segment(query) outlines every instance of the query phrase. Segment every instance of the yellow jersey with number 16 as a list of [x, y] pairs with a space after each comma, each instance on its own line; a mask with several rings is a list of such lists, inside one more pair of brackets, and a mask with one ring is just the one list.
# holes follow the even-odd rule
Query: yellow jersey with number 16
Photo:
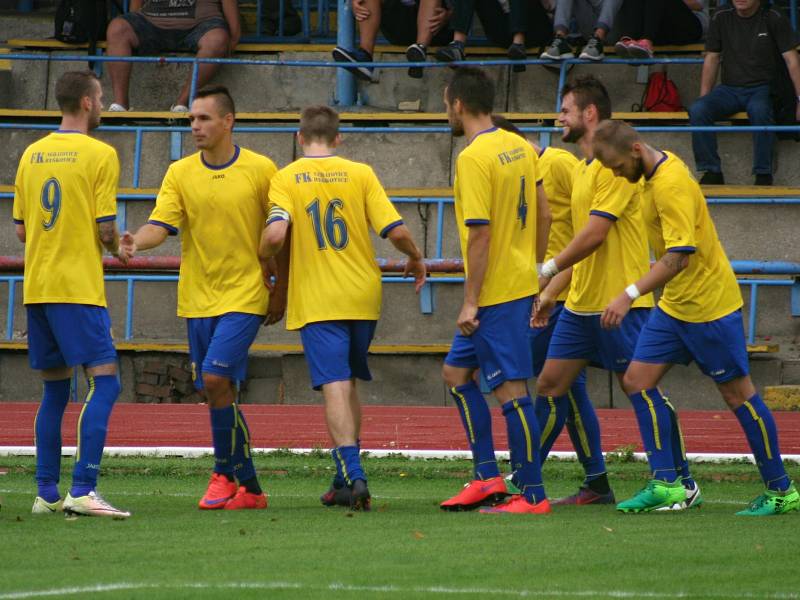
[[106, 306], [102, 261], [102, 248], [97, 223], [116, 219], [116, 198], [119, 176], [119, 160], [113, 147], [79, 132], [57, 131], [30, 145], [22, 155], [16, 176], [13, 215], [15, 223], [24, 224], [26, 233], [24, 285], [24, 304], [67, 303]]
[[278, 172], [270, 188], [270, 214], [268, 222], [287, 219], [291, 224], [291, 241], [287, 328], [293, 330], [312, 322], [335, 320], [377, 320], [380, 314], [381, 300], [381, 277], [369, 232], [370, 228], [382, 237], [386, 237], [392, 228], [402, 224], [402, 219], [389, 199], [373, 171], [368, 165], [331, 155], [301, 158]]

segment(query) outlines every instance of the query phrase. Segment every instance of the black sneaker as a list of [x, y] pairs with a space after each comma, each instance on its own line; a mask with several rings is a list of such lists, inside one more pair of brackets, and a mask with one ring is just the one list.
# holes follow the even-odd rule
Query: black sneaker
[[756, 174], [754, 182], [754, 185], [759, 186], [773, 186], [773, 174]]
[[350, 508], [354, 511], [370, 511], [371, 505], [371, 497], [365, 481], [358, 478], [352, 485], [351, 489]]
[[[524, 44], [516, 43], [512, 43], [508, 50], [508, 58], [512, 60], [525, 60], [527, 56], [526, 48]], [[512, 72], [523, 72], [526, 70], [526, 66], [521, 64], [515, 64], [512, 68]]]
[[600, 39], [593, 36], [587, 42], [579, 56], [580, 59], [599, 61], [604, 58], [603, 47], [603, 43]]
[[724, 175], [720, 172], [715, 172], [709, 171], [704, 173], [700, 179], [699, 183], [702, 185], [724, 185]]
[[447, 45], [438, 49], [435, 54], [435, 59], [440, 62], [450, 62], [463, 61], [465, 58], [465, 48], [462, 42], [454, 40]]
[[349, 507], [351, 504], [351, 497], [352, 493], [349, 487], [345, 486], [338, 488], [332, 484], [327, 492], [320, 496], [320, 500], [323, 506], [329, 507], [332, 506], [344, 506]]
[[[406, 54], [406, 59], [410, 62], [427, 62], [427, 55], [425, 46], [421, 44], [415, 43], [407, 47]], [[421, 79], [423, 76], [424, 69], [420, 67], [409, 67], [408, 72], [408, 76], [412, 78]]]
[[[363, 62], [372, 62], [374, 57], [368, 52], [360, 47], [353, 51], [338, 46], [333, 49], [332, 53], [333, 59], [337, 62], [350, 63]], [[357, 77], [362, 80], [369, 82], [374, 82], [374, 67], [368, 67], [360, 66], [356, 67], [345, 68], [353, 73]]]
[[575, 57], [572, 48], [565, 38], [556, 36], [551, 43], [540, 56], [541, 59], [557, 60], [561, 60]]

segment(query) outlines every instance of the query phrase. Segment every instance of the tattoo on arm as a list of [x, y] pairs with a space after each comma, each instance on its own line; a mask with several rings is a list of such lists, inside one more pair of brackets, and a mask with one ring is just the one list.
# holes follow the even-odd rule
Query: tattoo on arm
[[670, 271], [677, 274], [688, 266], [689, 255], [681, 252], [668, 252], [662, 257], [661, 261]]
[[116, 230], [114, 221], [106, 221], [98, 224], [98, 228], [100, 239], [103, 244], [107, 246], [112, 244], [115, 240]]

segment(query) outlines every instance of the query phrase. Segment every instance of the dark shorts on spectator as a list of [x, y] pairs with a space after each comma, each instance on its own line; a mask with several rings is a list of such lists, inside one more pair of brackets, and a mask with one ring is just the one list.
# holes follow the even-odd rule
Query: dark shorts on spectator
[[163, 52], [197, 52], [200, 39], [211, 30], [220, 28], [229, 31], [227, 23], [223, 18], [215, 17], [203, 21], [193, 28], [186, 30], [160, 28], [154, 25], [145, 17], [139, 13], [128, 13], [120, 16], [131, 25], [139, 41], [136, 53], [140, 55], [156, 55]]

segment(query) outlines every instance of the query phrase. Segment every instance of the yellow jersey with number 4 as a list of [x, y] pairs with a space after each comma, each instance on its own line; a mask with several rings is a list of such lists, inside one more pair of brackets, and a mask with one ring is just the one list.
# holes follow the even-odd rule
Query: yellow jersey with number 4
[[26, 233], [24, 285], [24, 304], [67, 303], [106, 306], [102, 261], [103, 248], [98, 235], [98, 223], [116, 219], [116, 198], [119, 176], [119, 161], [113, 147], [79, 132], [57, 131], [30, 145], [22, 155], [16, 176], [13, 215], [15, 223], [24, 224]]
[[320, 157], [304, 157], [281, 169], [273, 180], [269, 195], [271, 207], [269, 221], [286, 220], [291, 223], [290, 277], [288, 295], [287, 328], [293, 330], [313, 322], [336, 320], [377, 320], [380, 314], [381, 300], [381, 277], [370, 235], [370, 229], [385, 238], [391, 229], [403, 223], [401, 217], [387, 196], [374, 172], [368, 165], [331, 155]]
[[492, 128], [476, 135], [458, 157], [454, 184], [455, 212], [466, 276], [470, 275], [467, 247], [470, 226], [485, 225], [490, 226], [490, 240], [486, 271], [479, 298], [479, 306], [489, 306], [511, 301], [536, 294], [539, 290], [536, 269], [536, 187], [541, 181], [538, 171], [538, 158], [532, 146], [518, 135], [496, 128]]
[[[650, 256], [642, 213], [639, 186], [615, 175], [596, 160], [582, 160], [576, 164], [573, 180], [572, 205], [573, 227], [577, 235], [588, 223], [592, 215], [610, 219], [613, 223], [603, 243], [590, 255], [574, 266], [570, 290], [565, 307], [576, 313], [599, 313], [630, 284], [641, 278], [650, 269]], [[653, 294], [644, 294], [631, 305], [636, 308], [653, 307]]]
[[698, 323], [716, 320], [742, 307], [743, 301], [735, 275], [719, 239], [704, 196], [698, 184], [683, 161], [672, 153], [662, 151], [662, 158], [651, 175], [643, 181], [644, 215], [650, 242], [658, 259], [668, 252], [690, 253], [688, 266], [665, 285], [658, 306], [672, 317], [685, 321]]
[[180, 233], [182, 251], [178, 290], [178, 316], [189, 318], [213, 317], [232, 312], [265, 315], [268, 303], [268, 292], [264, 284], [258, 253], [258, 248], [267, 213], [270, 180], [278, 169], [269, 158], [235, 145], [234, 157], [225, 165], [208, 165], [199, 151], [172, 164], [165, 175], [149, 223], [164, 227], [173, 235]]

